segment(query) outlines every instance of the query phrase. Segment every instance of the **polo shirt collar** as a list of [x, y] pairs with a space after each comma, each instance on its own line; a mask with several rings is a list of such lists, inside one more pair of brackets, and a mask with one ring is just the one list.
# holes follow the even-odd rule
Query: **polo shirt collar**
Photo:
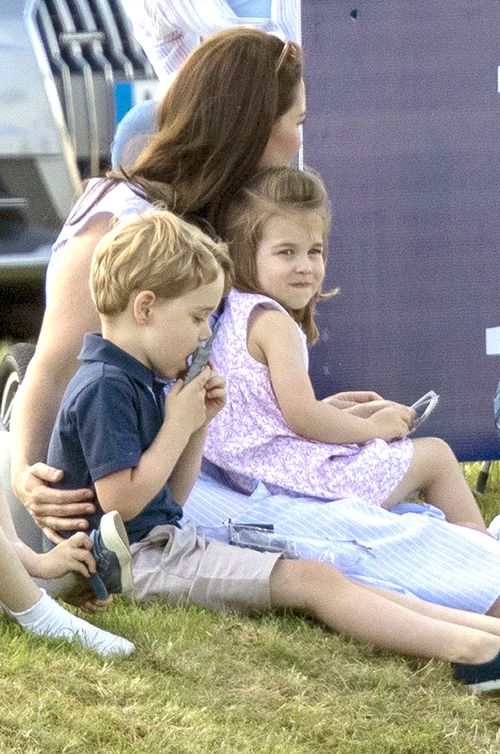
[[165, 383], [165, 380], [132, 356], [116, 345], [98, 333], [86, 333], [84, 337], [83, 346], [78, 359], [84, 362], [88, 362], [99, 361], [117, 367], [133, 379], [143, 383], [152, 389], [154, 383], [160, 382]]

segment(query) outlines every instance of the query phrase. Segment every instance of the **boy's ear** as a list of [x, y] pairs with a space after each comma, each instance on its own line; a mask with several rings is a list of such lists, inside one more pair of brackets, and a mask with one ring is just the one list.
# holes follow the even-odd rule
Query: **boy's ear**
[[133, 312], [135, 320], [140, 325], [148, 324], [150, 322], [156, 297], [152, 291], [144, 290], [146, 291], [140, 291], [135, 297], [133, 304]]

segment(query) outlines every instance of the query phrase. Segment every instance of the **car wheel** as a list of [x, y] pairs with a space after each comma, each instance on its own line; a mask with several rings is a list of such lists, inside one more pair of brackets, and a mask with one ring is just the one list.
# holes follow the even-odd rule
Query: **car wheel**
[[30, 343], [17, 343], [8, 351], [0, 364], [0, 394], [1, 398], [0, 411], [0, 419], [5, 429], [9, 429], [13, 402], [16, 393], [25, 375], [27, 367], [35, 351], [35, 346]]

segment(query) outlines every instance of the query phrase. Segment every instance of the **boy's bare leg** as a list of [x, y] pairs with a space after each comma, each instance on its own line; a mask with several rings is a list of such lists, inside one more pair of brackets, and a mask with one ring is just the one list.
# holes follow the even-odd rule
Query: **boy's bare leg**
[[379, 594], [386, 599], [404, 606], [426, 616], [473, 628], [500, 636], [500, 622], [498, 614], [500, 600], [496, 601], [486, 615], [469, 611], [442, 606], [407, 595], [359, 583], [358, 585], [366, 589]]
[[349, 580], [326, 564], [303, 560], [279, 560], [273, 570], [270, 581], [271, 599], [274, 608], [290, 608], [314, 617], [330, 628], [344, 633], [351, 637], [368, 642], [379, 648], [406, 654], [428, 658], [432, 657], [459, 663], [483, 663], [494, 659], [500, 651], [500, 637], [492, 633], [423, 614], [386, 597], [383, 591], [369, 589]]

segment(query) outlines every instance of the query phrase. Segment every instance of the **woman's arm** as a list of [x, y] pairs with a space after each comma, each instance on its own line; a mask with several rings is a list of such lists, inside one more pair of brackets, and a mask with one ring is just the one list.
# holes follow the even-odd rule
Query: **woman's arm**
[[46, 484], [60, 477], [64, 470], [55, 470], [44, 464], [51, 432], [60, 401], [67, 384], [77, 367], [77, 356], [80, 350], [84, 333], [89, 330], [100, 330], [100, 324], [90, 294], [88, 282], [91, 258], [96, 244], [112, 224], [112, 216], [101, 214], [92, 218], [81, 233], [66, 243], [58, 272], [48, 301], [36, 350], [17, 395], [11, 422], [12, 483], [15, 493], [28, 509], [39, 526], [65, 530], [88, 527], [86, 520], [78, 517], [93, 511], [92, 494], [89, 490], [62, 491], [48, 488]]
[[261, 310], [251, 321], [248, 337], [248, 350], [254, 358], [267, 364], [276, 398], [285, 420], [292, 430], [302, 436], [316, 441], [339, 444], [362, 443], [375, 438], [390, 440], [405, 436], [410, 428], [397, 409], [389, 407], [381, 409], [368, 418], [359, 417], [326, 402], [317, 400], [303, 360], [300, 340], [296, 325], [290, 316], [277, 310]]

